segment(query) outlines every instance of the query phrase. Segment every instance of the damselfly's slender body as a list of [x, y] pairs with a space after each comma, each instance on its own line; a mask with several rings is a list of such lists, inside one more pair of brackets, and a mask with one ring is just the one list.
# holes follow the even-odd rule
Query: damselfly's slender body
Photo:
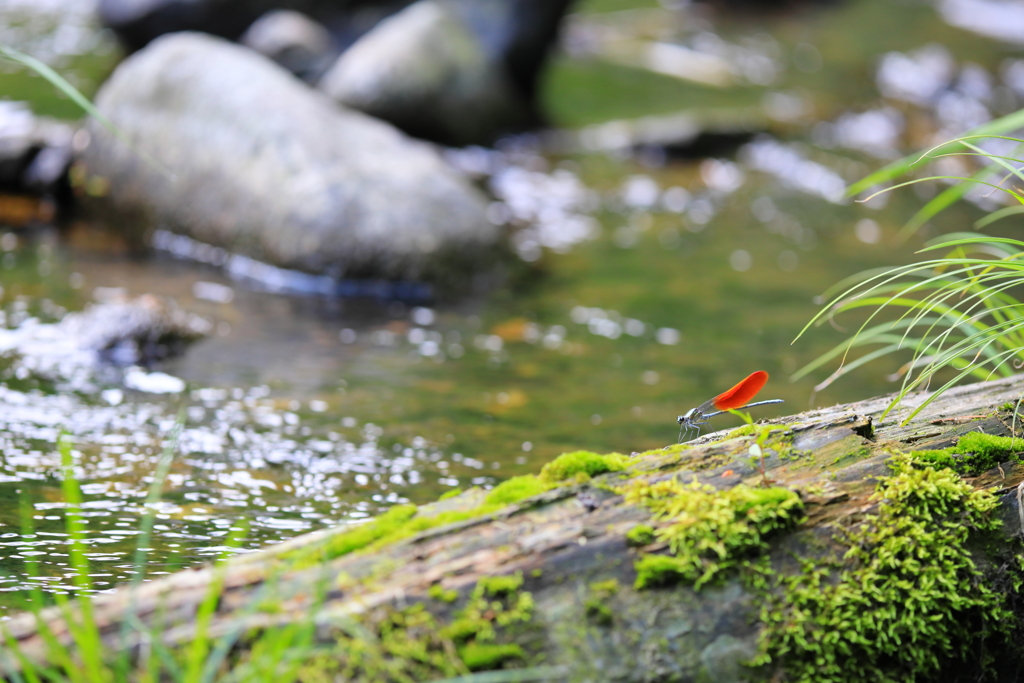
[[710, 418], [728, 411], [770, 404], [782, 403], [782, 399], [774, 399], [748, 403], [763, 387], [768, 379], [768, 373], [764, 371], [756, 371], [727, 391], [720, 394], [697, 407], [678, 417], [677, 421], [680, 426], [679, 443], [682, 443], [684, 433], [694, 432], [693, 439], [700, 435], [700, 426], [707, 423]]

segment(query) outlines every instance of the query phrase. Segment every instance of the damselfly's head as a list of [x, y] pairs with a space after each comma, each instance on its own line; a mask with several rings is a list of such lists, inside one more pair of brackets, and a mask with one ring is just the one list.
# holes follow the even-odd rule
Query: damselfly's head
[[695, 408], [688, 411], [683, 415], [677, 417], [677, 423], [681, 425], [685, 424], [689, 425], [696, 421], [699, 421], [701, 417], [700, 411], [696, 408]]
[[701, 419], [704, 416], [699, 408], [693, 408], [683, 415], [677, 417], [677, 422], [680, 426], [680, 430], [678, 443], [682, 443], [684, 432], [688, 435], [691, 431], [695, 431], [698, 436], [701, 428], [697, 425], [702, 424]]

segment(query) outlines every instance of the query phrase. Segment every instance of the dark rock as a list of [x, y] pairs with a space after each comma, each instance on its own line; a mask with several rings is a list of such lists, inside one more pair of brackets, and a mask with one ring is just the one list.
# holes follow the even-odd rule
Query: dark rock
[[69, 314], [59, 325], [62, 334], [73, 339], [79, 348], [95, 352], [101, 360], [119, 365], [149, 365], [164, 359], [181, 355], [187, 346], [210, 333], [212, 324], [200, 317], [183, 311], [174, 302], [151, 295], [144, 295], [132, 300], [110, 301], [91, 306], [81, 313]]
[[64, 181], [72, 156], [71, 146], [75, 130], [72, 126], [43, 117], [37, 117], [21, 102], [0, 102], [0, 189], [17, 192], [51, 193]]
[[42, 194], [53, 190], [63, 183], [73, 159], [73, 151], [70, 144], [46, 146], [37, 153], [32, 161], [25, 170], [23, 177], [24, 186], [31, 191]]
[[236, 40], [251, 23], [264, 13], [276, 8], [279, 4], [268, 0], [230, 0], [226, 1], [206, 0], [99, 0], [98, 9], [102, 23], [113, 30], [124, 45], [131, 51], [139, 50], [158, 36], [171, 32], [190, 30], [198, 30]]
[[[156, 226], [278, 266], [339, 277], [423, 278], [439, 280], [485, 266], [498, 241], [498, 229], [485, 219], [486, 199], [467, 180], [448, 166], [433, 148], [407, 138], [387, 124], [338, 107], [262, 56], [216, 38], [192, 32], [165, 36], [123, 62], [97, 95], [97, 106], [131, 140], [132, 148], [98, 125], [90, 124], [92, 140], [82, 155], [83, 185], [109, 185], [109, 192], [102, 202], [138, 238]], [[163, 172], [147, 157], [168, 169]]]
[[381, 22], [347, 49], [321, 80], [319, 87], [338, 102], [392, 122], [412, 135], [456, 145], [490, 142], [502, 134], [524, 129], [539, 123], [536, 105], [536, 82], [570, 0], [421, 0]]
[[507, 75], [488, 54], [486, 47], [450, 5], [434, 0], [421, 0], [382, 22], [348, 49], [324, 76], [318, 87], [338, 102], [393, 123], [412, 135], [458, 145], [485, 142], [499, 132], [523, 127], [532, 120], [532, 111], [518, 95]]
[[314, 81], [320, 77], [339, 52], [329, 31], [322, 25], [303, 14], [290, 10], [276, 10], [262, 16], [248, 28], [240, 39], [241, 43], [270, 58], [303, 80]]
[[577, 501], [583, 508], [589, 512], [592, 512], [600, 507], [601, 501], [599, 497], [593, 492], [585, 489], [577, 493]]
[[349, 43], [383, 18], [408, 4], [410, 0], [99, 0], [98, 9], [101, 20], [106, 27], [111, 28], [129, 51], [136, 51], [161, 35], [182, 31], [199, 31], [235, 40], [239, 38], [254, 21], [271, 11], [282, 9], [300, 12], [327, 26], [342, 45]]

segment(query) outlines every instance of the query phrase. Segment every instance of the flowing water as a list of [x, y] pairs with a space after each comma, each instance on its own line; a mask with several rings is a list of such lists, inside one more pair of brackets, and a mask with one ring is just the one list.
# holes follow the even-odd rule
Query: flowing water
[[[976, 32], [1005, 30], [965, 4], [860, 0], [811, 6], [781, 14], [725, 18], [695, 4], [671, 8], [637, 0], [593, 0], [578, 7], [543, 90], [553, 124], [567, 133], [510, 140], [498, 150], [452, 150], [449, 157], [494, 191], [493, 219], [517, 226], [512, 243], [524, 262], [501, 287], [461, 301], [438, 303], [317, 295], [314, 282], [265, 273], [169, 235], [158, 235], [156, 252], [140, 256], [80, 218], [47, 221], [47, 207], [27, 198], [0, 196], [0, 304], [7, 329], [51, 322], [96, 300], [155, 293], [210, 321], [211, 336], [154, 370], [185, 380], [184, 392], [146, 393], [111, 380], [99, 388], [73, 387], [34, 372], [16, 355], [0, 359], [0, 613], [18, 604], [31, 584], [55, 593], [71, 589], [57, 438], [63, 429], [73, 442], [74, 472], [85, 493], [85, 529], [95, 590], [106, 590], [131, 576], [140, 520], [156, 461], [184, 420], [156, 520], [146, 571], [151, 576], [198, 564], [223, 551], [230, 529], [249, 523], [241, 552], [328, 525], [359, 521], [399, 501], [426, 502], [453, 488], [484, 486], [530, 471], [567, 449], [634, 452], [675, 442], [676, 416], [760, 368], [773, 376], [763, 395], [787, 403], [756, 410], [759, 418], [895, 391], [899, 359], [885, 359], [815, 393], [834, 365], [795, 383], [788, 377], [854, 330], [843, 319], [791, 344], [831, 284], [864, 269], [907, 262], [929, 235], [967, 227], [983, 213], [970, 203], [954, 208], [904, 244], [894, 235], [936, 187], [902, 190], [862, 204], [843, 199], [843, 186], [902, 154], [1021, 106], [1024, 84], [1022, 49]], [[90, 94], [118, 57], [110, 38], [65, 4], [0, 0], [0, 41], [46, 58]], [[76, 111], [43, 81], [12, 68], [0, 74], [0, 98], [29, 101], [38, 113], [69, 117]], [[713, 427], [737, 424], [725, 415]]]

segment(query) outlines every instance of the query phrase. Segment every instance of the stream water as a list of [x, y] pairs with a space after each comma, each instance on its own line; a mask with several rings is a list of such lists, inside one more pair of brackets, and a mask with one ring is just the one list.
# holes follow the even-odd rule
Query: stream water
[[[152, 394], [112, 384], [99, 391], [61, 390], [11, 356], [0, 359], [0, 614], [20, 604], [30, 585], [61, 593], [71, 587], [57, 436], [64, 429], [73, 441], [75, 473], [85, 493], [85, 529], [95, 590], [129, 579], [147, 487], [180, 414], [185, 421], [157, 516], [147, 568], [150, 577], [200, 563], [221, 552], [230, 529], [248, 521], [242, 552], [328, 525], [356, 522], [400, 501], [426, 502], [455, 487], [484, 486], [530, 471], [567, 449], [635, 452], [675, 442], [675, 417], [760, 368], [773, 376], [763, 396], [787, 402], [757, 410], [761, 418], [894, 391], [893, 373], [905, 358], [883, 360], [815, 393], [834, 366], [795, 383], [788, 378], [855, 329], [826, 325], [791, 345], [831, 284], [864, 269], [907, 262], [928, 236], [971, 226], [991, 197], [954, 207], [908, 242], [895, 241], [896, 232], [936, 187], [902, 190], [864, 204], [843, 199], [843, 187], [894, 158], [1021, 106], [1024, 90], [1024, 49], [996, 39], [1009, 19], [985, 23], [983, 10], [957, 2], [850, 0], [766, 15], [724, 17], [698, 5], [664, 6], [639, 0], [590, 0], [576, 8], [543, 94], [555, 129], [576, 133], [516, 139], [495, 150], [453, 150], [453, 162], [478, 175], [495, 193], [495, 218], [526, 224], [513, 241], [525, 264], [505, 285], [467, 300], [436, 304], [294, 293], [197, 260], [195, 246], [161, 235], [154, 253], [134, 256], [115, 238], [77, 217], [48, 222], [45, 207], [23, 197], [0, 196], [0, 308], [6, 328], [52, 321], [101, 297], [163, 295], [211, 322], [212, 336], [155, 369], [186, 381], [184, 393]], [[92, 25], [87, 2], [0, 0], [0, 41], [45, 58], [90, 94], [119, 57], [110, 37]], [[76, 109], [38, 78], [7, 66], [0, 76], [0, 98], [28, 101], [39, 114], [75, 117]], [[693, 141], [686, 132], [695, 120], [709, 132]], [[737, 424], [725, 415], [713, 427]]]

